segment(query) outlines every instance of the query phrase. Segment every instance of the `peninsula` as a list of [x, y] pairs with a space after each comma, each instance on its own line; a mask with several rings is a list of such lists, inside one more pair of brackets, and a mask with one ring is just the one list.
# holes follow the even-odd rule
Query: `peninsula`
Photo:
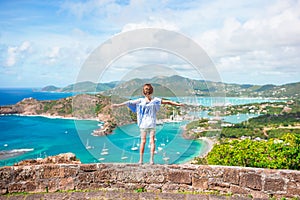
[[[98, 129], [94, 130], [92, 134], [95, 136], [101, 136], [111, 134], [113, 130], [116, 126], [120, 126], [136, 122], [136, 115], [126, 108], [126, 107], [113, 110], [111, 108], [111, 97], [106, 96], [99, 94], [80, 94], [75, 96], [74, 96], [56, 100], [42, 100], [40, 101], [33, 98], [26, 98], [19, 102], [13, 105], [0, 106], [0, 115], [15, 114], [27, 116], [42, 116], [52, 118], [80, 119], [89, 120], [95, 120], [103, 122], [103, 126]], [[161, 110], [158, 114], [158, 119], [164, 119], [169, 118], [173, 111], [170, 106], [162, 106]], [[118, 101], [120, 102], [125, 100], [124, 98], [114, 97], [114, 101]]]
[[[81, 94], [74, 96], [65, 98], [57, 100], [44, 100], [40, 101], [33, 98], [26, 98], [19, 102], [13, 105], [0, 106], [0, 114], [16, 114], [28, 116], [41, 116], [53, 118], [81, 119], [87, 119], [96, 120], [104, 122], [104, 126], [100, 130], [96, 130], [97, 133], [103, 135], [110, 134], [112, 130], [116, 124], [116, 119], [112, 116], [110, 106], [110, 98], [100, 95]], [[130, 123], [130, 121], [125, 121], [125, 117], [123, 123]]]

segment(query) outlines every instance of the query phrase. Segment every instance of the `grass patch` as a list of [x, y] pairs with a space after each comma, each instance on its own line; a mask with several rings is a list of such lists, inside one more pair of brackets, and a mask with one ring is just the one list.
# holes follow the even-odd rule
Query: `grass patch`
[[134, 192], [138, 193], [147, 192], [147, 190], [143, 187], [141, 188], [135, 189]]

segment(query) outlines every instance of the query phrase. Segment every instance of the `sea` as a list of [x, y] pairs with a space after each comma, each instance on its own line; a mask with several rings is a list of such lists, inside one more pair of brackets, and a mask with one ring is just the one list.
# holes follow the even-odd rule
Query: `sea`
[[[102, 122], [91, 120], [81, 120], [54, 118], [50, 118], [38, 116], [0, 115], [0, 166], [12, 165], [23, 160], [43, 158], [63, 153], [72, 152], [83, 163], [137, 163], [139, 159], [139, 130], [136, 124], [131, 124], [123, 126], [117, 127], [111, 135], [99, 137], [91, 135], [93, 131], [103, 125]], [[187, 140], [182, 137], [182, 128], [188, 121], [165, 123], [157, 126], [156, 139], [156, 145], [154, 162], [160, 164], [174, 164], [183, 163], [191, 160], [202, 152], [207, 148], [206, 143], [199, 140]], [[37, 89], [25, 88], [0, 88], [0, 106], [14, 104], [25, 98], [31, 97], [40, 100], [53, 100], [67, 97], [73, 95], [73, 93], [42, 92]], [[276, 101], [271, 99], [252, 99], [230, 98], [225, 100], [233, 104], [244, 104], [248, 103]], [[232, 123], [237, 123], [248, 119], [257, 116], [257, 114], [241, 114], [238, 116], [228, 116], [223, 120]], [[144, 162], [149, 162], [150, 154], [150, 147], [148, 139], [145, 147]], [[192, 101], [199, 104], [207, 102], [216, 102], [210, 98], [200, 97]], [[198, 117], [209, 117], [207, 111], [192, 113], [190, 114]], [[179, 99], [183, 102], [189, 102], [190, 97]]]

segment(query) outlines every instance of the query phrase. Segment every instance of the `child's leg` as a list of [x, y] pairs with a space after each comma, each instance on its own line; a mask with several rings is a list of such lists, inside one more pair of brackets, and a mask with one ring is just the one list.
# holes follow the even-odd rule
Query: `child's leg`
[[154, 164], [154, 159], [155, 145], [155, 130], [151, 130], [150, 133], [150, 140], [151, 150], [150, 154], [151, 152], [150, 157], [150, 164]]
[[141, 136], [140, 151], [140, 157], [139, 164], [142, 164], [143, 163], [143, 159], [144, 149], [146, 141], [146, 137], [147, 133], [146, 130], [142, 130], [141, 128]]

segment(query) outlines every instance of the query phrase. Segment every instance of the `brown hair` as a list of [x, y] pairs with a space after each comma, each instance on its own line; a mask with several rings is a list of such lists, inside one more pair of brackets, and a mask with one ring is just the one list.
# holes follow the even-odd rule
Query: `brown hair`
[[[151, 95], [153, 92], [153, 88], [151, 84], [147, 83], [148, 84], [144, 84], [142, 91], [143, 94], [146, 95]], [[144, 89], [145, 87], [149, 87], [149, 91], [145, 91]]]

